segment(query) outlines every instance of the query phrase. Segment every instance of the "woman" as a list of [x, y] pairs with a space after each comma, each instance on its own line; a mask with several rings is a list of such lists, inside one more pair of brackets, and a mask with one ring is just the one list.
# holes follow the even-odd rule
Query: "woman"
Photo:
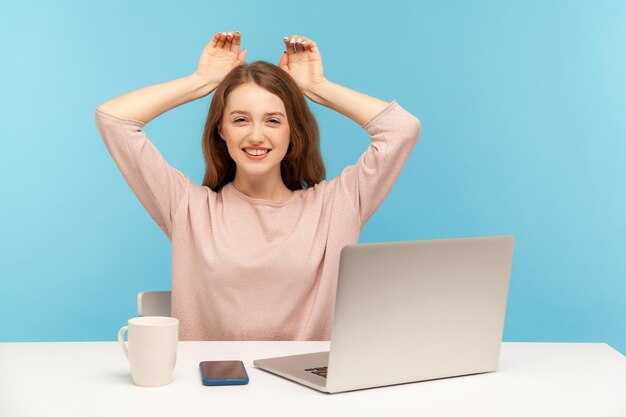
[[[203, 51], [196, 71], [189, 76], [130, 92], [98, 106], [95, 121], [111, 155], [136, 196], [172, 243], [172, 315], [180, 320], [180, 340], [330, 340], [340, 253], [344, 245], [357, 243], [360, 232], [391, 189], [417, 141], [420, 131], [420, 121], [394, 101], [389, 103], [343, 87], [325, 79], [318, 46], [308, 38], [296, 35], [283, 39], [286, 49], [276, 66], [263, 61], [245, 64], [245, 50], [240, 50], [241, 33], [217, 33]], [[179, 105], [205, 96], [215, 90], [205, 127], [202, 146], [207, 166], [202, 187], [190, 181], [189, 177], [169, 165], [142, 130], [151, 119]], [[372, 143], [355, 165], [346, 167], [339, 176], [327, 182], [319, 146], [318, 126], [303, 96], [349, 117], [368, 131]]]

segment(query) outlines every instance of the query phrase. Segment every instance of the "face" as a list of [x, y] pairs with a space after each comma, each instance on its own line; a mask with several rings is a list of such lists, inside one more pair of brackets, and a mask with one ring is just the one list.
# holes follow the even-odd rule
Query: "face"
[[[225, 110], [218, 129], [222, 138], [226, 142], [230, 156], [235, 162], [237, 166], [236, 175], [252, 176], [258, 179], [264, 178], [268, 180], [280, 179], [280, 164], [288, 149], [290, 136], [290, 132], [284, 104], [279, 97], [253, 83], [246, 83], [235, 88], [227, 97]], [[270, 149], [266, 154], [255, 156], [243, 150], [248, 147]]]

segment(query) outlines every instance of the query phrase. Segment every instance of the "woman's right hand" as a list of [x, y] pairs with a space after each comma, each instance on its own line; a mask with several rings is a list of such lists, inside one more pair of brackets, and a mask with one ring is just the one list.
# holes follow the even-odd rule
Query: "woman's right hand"
[[246, 53], [245, 49], [240, 52], [240, 46], [241, 34], [238, 32], [218, 32], [206, 46], [203, 51], [198, 64], [198, 69], [194, 72], [203, 79], [212, 84], [218, 85], [232, 69], [239, 65], [244, 64]]

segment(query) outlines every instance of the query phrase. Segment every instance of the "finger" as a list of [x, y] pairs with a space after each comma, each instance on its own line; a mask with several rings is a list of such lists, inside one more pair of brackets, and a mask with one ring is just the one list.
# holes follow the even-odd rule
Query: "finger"
[[227, 32], [226, 33], [226, 40], [224, 45], [224, 49], [228, 51], [230, 51], [232, 47], [232, 44], [234, 32], [229, 31]]
[[307, 50], [313, 52], [313, 53], [317, 53], [319, 52], [316, 43], [308, 38], [304, 37], [301, 37], [303, 41], [302, 45], [305, 51]]
[[241, 40], [241, 36], [240, 32], [234, 32], [231, 46], [230, 50], [233, 52], [239, 52], [240, 48]]
[[245, 49], [241, 51], [238, 54], [237, 60], [238, 64], [245, 64], [246, 60], [246, 53], [247, 51]]
[[297, 52], [301, 52], [309, 50], [309, 44], [310, 40], [306, 37], [295, 34], [293, 35], [292, 35], [291, 39], [293, 39], [293, 44], [295, 47]]
[[296, 39], [296, 44], [298, 53], [299, 52], [303, 52], [305, 51], [305, 47], [302, 44], [302, 42], [305, 40], [301, 37], [299, 35]]
[[216, 32], [209, 43], [210, 48], [214, 48], [218, 46], [218, 43], [220, 39], [220, 32]]
[[283, 69], [284, 69], [288, 67], [288, 54], [285, 52], [283, 52], [279, 61], [277, 64], [277, 66]]
[[220, 36], [219, 40], [217, 44], [217, 47], [222, 48], [224, 47], [226, 40], [226, 32], [220, 32]]
[[291, 36], [290, 40], [290, 44], [296, 53], [297, 52], [301, 52], [305, 49], [301, 46], [302, 39], [299, 35], [295, 34]]
[[285, 45], [285, 50], [287, 51], [287, 55], [290, 56], [296, 53], [295, 45], [291, 44], [290, 42], [290, 38], [286, 37], [282, 39]]
[[296, 36], [291, 36], [289, 39], [289, 48], [293, 51], [294, 55], [297, 51], [298, 53], [298, 47], [296, 44], [296, 39], [298, 39], [298, 37]]

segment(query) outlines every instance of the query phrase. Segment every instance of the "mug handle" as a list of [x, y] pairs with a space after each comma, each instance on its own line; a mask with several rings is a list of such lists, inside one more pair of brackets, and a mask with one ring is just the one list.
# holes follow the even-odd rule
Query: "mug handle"
[[128, 352], [126, 344], [124, 340], [124, 333], [128, 330], [128, 326], [124, 326], [119, 330], [118, 335], [118, 341], [121, 347], [123, 352], [127, 358], [128, 360]]

